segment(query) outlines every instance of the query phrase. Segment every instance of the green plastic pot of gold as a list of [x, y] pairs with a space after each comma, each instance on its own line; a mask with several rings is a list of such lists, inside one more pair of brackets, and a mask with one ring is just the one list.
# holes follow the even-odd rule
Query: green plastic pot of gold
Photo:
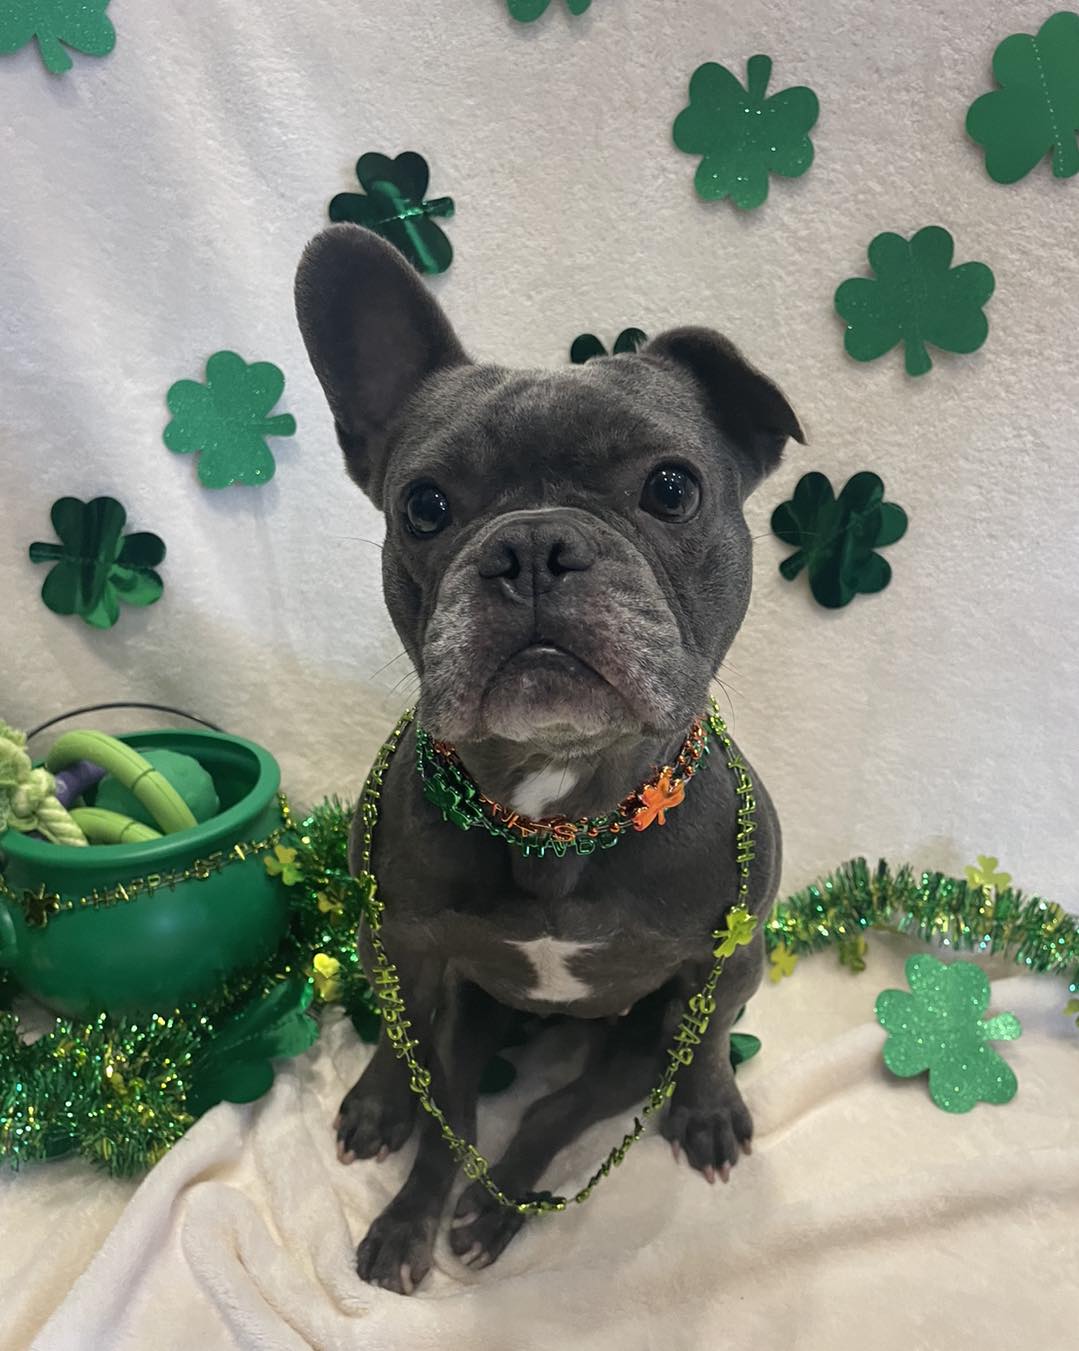
[[[31, 804], [37, 818], [17, 820], [33, 787], [9, 791], [8, 827], [0, 836], [0, 974], [62, 1015], [83, 1018], [103, 1011], [118, 1015], [173, 1008], [220, 991], [229, 978], [261, 963], [279, 946], [288, 922], [288, 894], [262, 860], [279, 840], [283, 827], [278, 764], [264, 748], [240, 738], [210, 731], [164, 730], [108, 738], [96, 733], [68, 733], [57, 741], [36, 778], [51, 790], [67, 766], [100, 758], [109, 761], [107, 777], [91, 785], [67, 814], [53, 795], [48, 801], [61, 819], [55, 830], [40, 799]], [[54, 842], [76, 836], [87, 843]]]

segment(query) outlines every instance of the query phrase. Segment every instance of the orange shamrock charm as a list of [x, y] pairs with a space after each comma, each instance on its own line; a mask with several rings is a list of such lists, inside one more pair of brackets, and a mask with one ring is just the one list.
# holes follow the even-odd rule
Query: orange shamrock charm
[[642, 804], [633, 814], [632, 823], [636, 830], [644, 830], [656, 820], [660, 826], [665, 824], [665, 812], [680, 804], [684, 800], [685, 792], [684, 779], [672, 779], [672, 769], [668, 766], [663, 769], [655, 782], [642, 788], [638, 795]]

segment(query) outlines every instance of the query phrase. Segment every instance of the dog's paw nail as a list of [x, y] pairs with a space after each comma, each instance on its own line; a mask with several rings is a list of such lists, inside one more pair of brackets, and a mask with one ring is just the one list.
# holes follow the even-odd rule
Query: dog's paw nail
[[340, 1111], [336, 1116], [333, 1122], [332, 1128], [335, 1133], [339, 1130], [342, 1119]]
[[625, 1007], [620, 1013], [618, 1017], [624, 1017], [632, 1010], [632, 1005]]
[[390, 1153], [389, 1144], [383, 1144], [375, 1157], [375, 1163], [383, 1163]]
[[466, 1253], [462, 1255], [461, 1260], [465, 1265], [471, 1265], [483, 1251], [483, 1245], [477, 1240]]
[[719, 1170], [719, 1175], [724, 1183], [728, 1183], [731, 1175], [731, 1165], [728, 1163], [724, 1163]]
[[451, 1222], [451, 1229], [461, 1228], [472, 1224], [478, 1217], [478, 1212], [473, 1210], [463, 1215], [455, 1217]]
[[708, 1165], [703, 1170], [703, 1175], [705, 1179], [710, 1185], [714, 1185], [716, 1180], [716, 1170], [712, 1165]]
[[680, 1163], [681, 1153], [679, 1142], [675, 1140], [676, 1141], [671, 1141], [671, 1148], [673, 1157], [676, 1164]]
[[351, 1164], [355, 1159], [355, 1154], [345, 1146], [344, 1142], [339, 1139], [337, 1142], [336, 1151], [338, 1161], [343, 1164]]
[[404, 1263], [400, 1266], [400, 1277], [402, 1292], [406, 1295], [411, 1295], [414, 1290], [414, 1286], [409, 1265]]
[[752, 1141], [748, 1139], [739, 1142], [743, 1154], [748, 1157], [753, 1153]]

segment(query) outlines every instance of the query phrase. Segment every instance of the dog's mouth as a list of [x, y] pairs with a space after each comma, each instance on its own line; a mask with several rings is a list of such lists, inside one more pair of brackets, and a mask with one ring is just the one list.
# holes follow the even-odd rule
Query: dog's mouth
[[531, 740], [537, 731], [559, 729], [579, 735], [590, 735], [626, 720], [629, 710], [618, 690], [588, 661], [562, 645], [541, 637], [536, 637], [504, 659], [487, 682], [482, 701], [483, 716], [489, 732], [516, 741]]

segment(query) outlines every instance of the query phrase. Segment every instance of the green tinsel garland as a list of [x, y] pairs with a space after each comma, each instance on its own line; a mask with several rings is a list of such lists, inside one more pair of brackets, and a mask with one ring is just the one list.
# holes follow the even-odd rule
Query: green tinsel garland
[[[292, 892], [292, 923], [282, 947], [264, 969], [237, 977], [211, 1002], [133, 1019], [56, 1020], [52, 1030], [31, 1045], [21, 1040], [15, 1015], [0, 1012], [0, 1155], [16, 1165], [76, 1152], [115, 1175], [133, 1175], [154, 1164], [208, 1106], [222, 1097], [220, 1083], [232, 1076], [248, 1084], [247, 1098], [261, 1091], [270, 1056], [303, 1049], [307, 998], [314, 1013], [329, 1002], [342, 1005], [366, 1041], [377, 1036], [378, 1016], [356, 951], [355, 936], [361, 913], [361, 893], [348, 871], [347, 853], [352, 807], [331, 798], [306, 818], [290, 842], [287, 882]], [[890, 929], [954, 947], [1008, 955], [1029, 969], [1060, 975], [1079, 989], [1079, 923], [1059, 906], [1014, 891], [979, 888], [946, 876], [856, 860], [778, 905], [765, 931], [768, 948], [802, 956], [831, 946], [850, 953], [869, 929]], [[251, 1051], [250, 1025], [274, 1005], [280, 1013], [253, 1060], [241, 1060], [237, 1049]]]

